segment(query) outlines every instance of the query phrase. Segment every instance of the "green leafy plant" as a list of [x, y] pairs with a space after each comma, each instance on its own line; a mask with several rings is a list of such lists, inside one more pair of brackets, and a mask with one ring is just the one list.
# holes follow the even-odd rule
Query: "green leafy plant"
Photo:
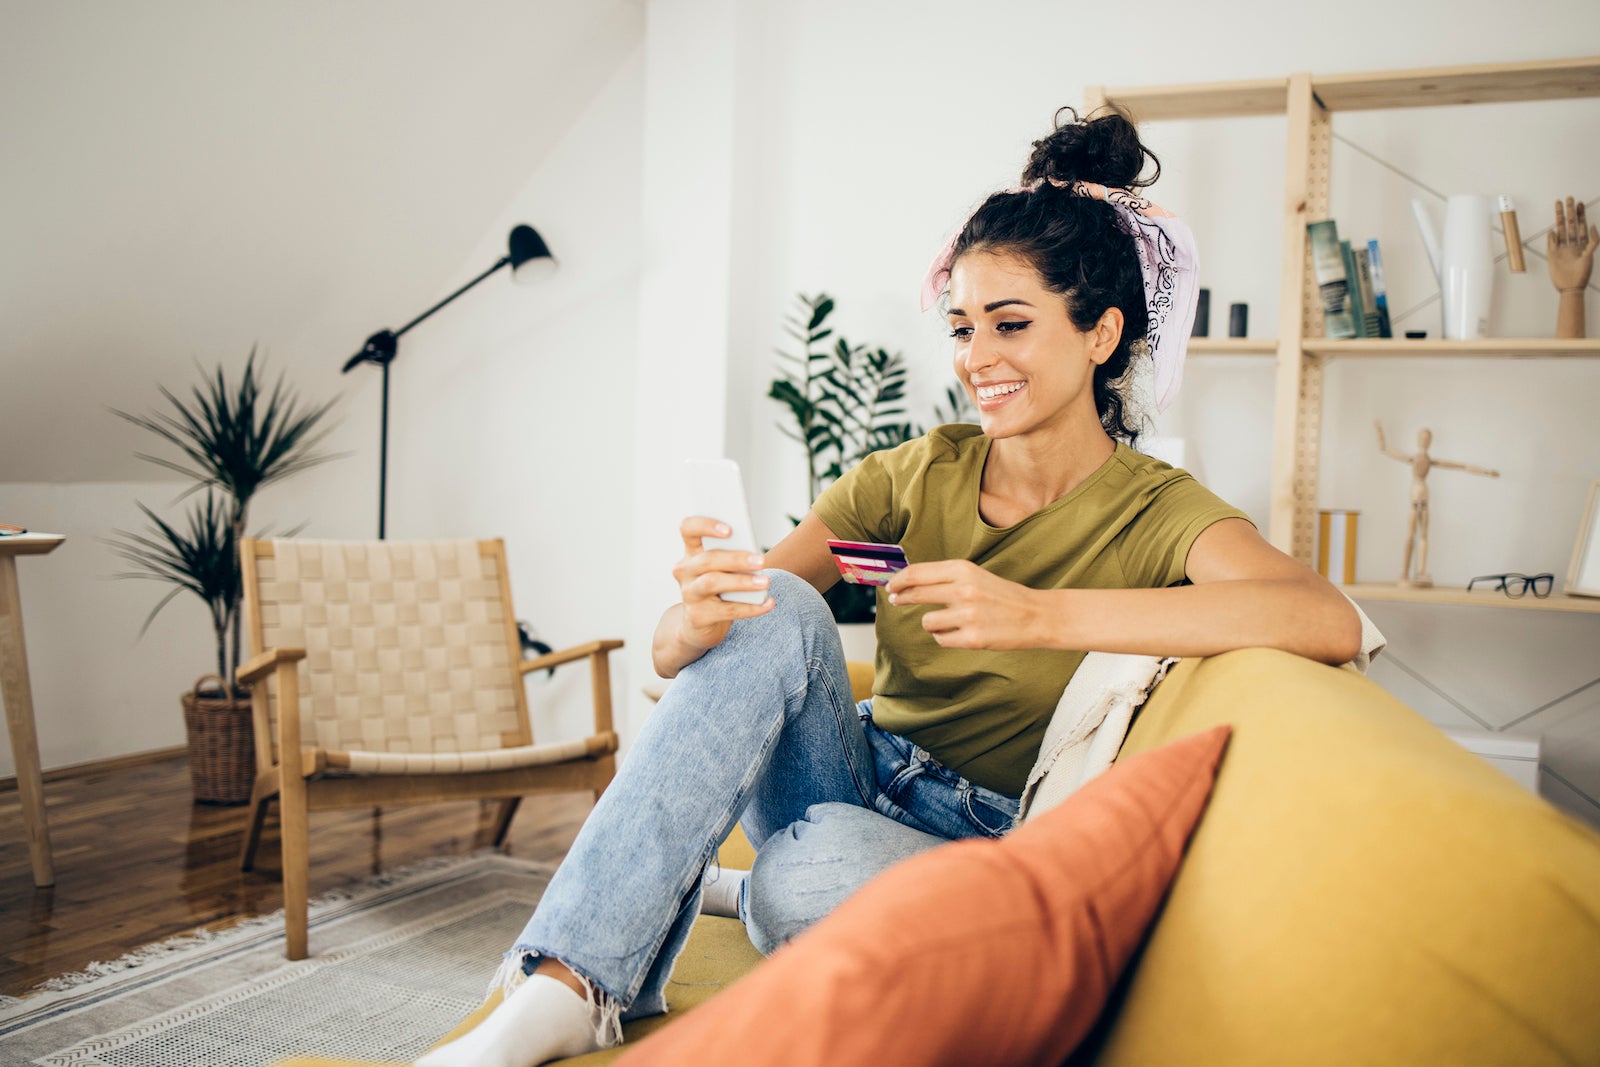
[[779, 427], [785, 435], [807, 446], [809, 490], [812, 501], [830, 483], [872, 451], [895, 446], [920, 434], [920, 428], [903, 417], [907, 371], [902, 354], [849, 343], [843, 336], [835, 337], [832, 346], [825, 344], [835, 331], [825, 323], [836, 307], [833, 299], [820, 293], [814, 297], [797, 295], [798, 312], [786, 317], [786, 333], [800, 345], [799, 354], [779, 351], [778, 356], [789, 368], [770, 384], [769, 397], [786, 405], [796, 425]]
[[138, 452], [138, 457], [195, 480], [179, 499], [203, 492], [184, 525], [168, 523], [142, 503], [137, 504], [152, 524], [144, 533], [116, 531], [110, 547], [135, 568], [117, 577], [162, 581], [176, 586], [149, 612], [141, 634], [166, 604], [186, 590], [205, 601], [215, 629], [217, 675], [232, 681], [241, 661], [241, 583], [238, 545], [245, 535], [251, 502], [260, 488], [337, 457], [316, 450], [332, 427], [325, 421], [334, 401], [307, 407], [281, 377], [265, 392], [257, 376], [257, 354], [253, 348], [240, 376], [234, 383], [220, 366], [183, 398], [162, 387], [169, 409], [141, 416], [114, 409], [116, 415], [150, 432], [178, 450], [178, 460]]
[[142, 503], [137, 505], [150, 521], [150, 529], [146, 534], [118, 531], [113, 550], [141, 570], [121, 574], [117, 577], [146, 578], [168, 582], [174, 585], [149, 614], [140, 630], [141, 636], [165, 605], [185, 591], [192, 592], [206, 604], [217, 639], [217, 674], [227, 679], [226, 639], [240, 594], [240, 577], [236, 559], [236, 541], [229, 515], [214, 493], [208, 491], [202, 501], [189, 514], [186, 530], [171, 525]]
[[[904, 418], [907, 369], [902, 354], [864, 345], [853, 345], [826, 323], [835, 308], [835, 300], [821, 293], [814, 296], [798, 295], [796, 312], [786, 317], [786, 332], [799, 345], [799, 353], [779, 351], [785, 369], [771, 384], [768, 396], [786, 407], [793, 424], [779, 422], [780, 431], [806, 448], [809, 498], [813, 502], [827, 486], [871, 452], [898, 445], [921, 434], [919, 426]], [[840, 582], [827, 595], [836, 619], [842, 623], [872, 621], [875, 610], [875, 589]]]

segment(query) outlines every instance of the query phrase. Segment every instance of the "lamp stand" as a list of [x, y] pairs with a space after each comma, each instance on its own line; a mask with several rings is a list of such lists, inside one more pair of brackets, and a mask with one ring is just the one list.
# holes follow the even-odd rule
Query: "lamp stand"
[[368, 338], [362, 350], [348, 360], [342, 371], [346, 373], [362, 363], [370, 362], [379, 364], [382, 371], [380, 426], [379, 494], [378, 539], [383, 540], [386, 536], [386, 497], [390, 367], [397, 353], [398, 339], [408, 331], [511, 262], [511, 257], [503, 257], [489, 268], [396, 331], [382, 330]]
[[555, 259], [537, 231], [524, 223], [512, 228], [508, 238], [508, 253], [476, 277], [397, 330], [382, 330], [369, 337], [362, 349], [345, 363], [342, 373], [347, 373], [360, 364], [370, 362], [379, 364], [382, 370], [380, 430], [378, 539], [386, 538], [387, 467], [390, 367], [396, 355], [399, 337], [502, 268], [510, 265], [515, 280], [525, 281], [541, 266], [555, 266]]

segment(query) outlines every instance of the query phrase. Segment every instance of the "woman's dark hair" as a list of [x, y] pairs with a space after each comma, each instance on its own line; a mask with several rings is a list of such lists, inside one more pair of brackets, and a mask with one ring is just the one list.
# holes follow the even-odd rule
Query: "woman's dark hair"
[[[1033, 266], [1046, 288], [1064, 296], [1069, 317], [1080, 331], [1091, 330], [1110, 306], [1120, 308], [1125, 323], [1116, 351], [1093, 375], [1093, 396], [1102, 425], [1111, 436], [1132, 441], [1138, 430], [1128, 424], [1127, 400], [1119, 386], [1130, 367], [1133, 345], [1147, 337], [1149, 312], [1133, 238], [1118, 222], [1116, 209], [1106, 202], [1073, 194], [1052, 182], [1088, 181], [1115, 188], [1137, 189], [1152, 184], [1160, 175], [1159, 161], [1140, 141], [1136, 128], [1125, 113], [1110, 107], [1081, 122], [1076, 111], [1066, 106], [1057, 112], [1053, 132], [1035, 143], [1022, 175], [1025, 191], [994, 193], [974, 213], [955, 241], [951, 263], [968, 251], [1012, 254]], [[1156, 168], [1149, 177], [1140, 177], [1147, 160]]]

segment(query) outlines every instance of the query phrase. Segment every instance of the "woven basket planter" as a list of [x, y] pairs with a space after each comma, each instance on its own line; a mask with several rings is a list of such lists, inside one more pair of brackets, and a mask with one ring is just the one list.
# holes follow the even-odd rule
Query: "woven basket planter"
[[251, 701], [248, 697], [202, 696], [199, 691], [208, 682], [215, 682], [219, 695], [230, 692], [225, 682], [214, 674], [198, 679], [195, 688], [181, 697], [187, 733], [189, 764], [195, 801], [202, 804], [239, 805], [249, 802], [256, 775], [255, 748]]

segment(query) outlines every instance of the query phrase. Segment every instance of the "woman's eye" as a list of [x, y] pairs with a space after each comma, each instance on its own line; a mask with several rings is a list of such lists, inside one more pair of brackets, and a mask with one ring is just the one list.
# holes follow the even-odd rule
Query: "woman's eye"
[[1021, 320], [1019, 321], [1008, 321], [1002, 322], [997, 325], [998, 332], [1003, 333], [1013, 333], [1018, 332], [1028, 327], [1031, 323], [1027, 320]]
[[958, 339], [968, 339], [972, 334], [973, 328], [969, 326], [959, 326], [953, 328], [950, 333], [950, 337]]

